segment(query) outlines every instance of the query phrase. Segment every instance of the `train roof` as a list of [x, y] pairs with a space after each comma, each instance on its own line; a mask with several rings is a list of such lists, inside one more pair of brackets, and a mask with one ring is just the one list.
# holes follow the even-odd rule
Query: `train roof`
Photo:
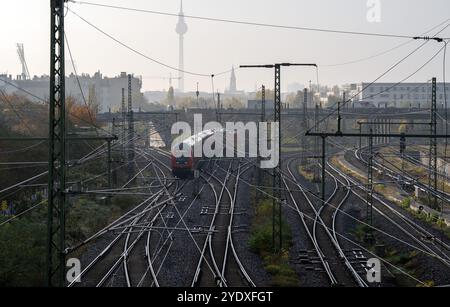
[[227, 133], [227, 129], [213, 129], [211, 130], [205, 130], [195, 135], [190, 136], [185, 139], [181, 142], [175, 145], [176, 146], [180, 145], [181, 143], [186, 144], [186, 145], [191, 147], [209, 137], [217, 133]]

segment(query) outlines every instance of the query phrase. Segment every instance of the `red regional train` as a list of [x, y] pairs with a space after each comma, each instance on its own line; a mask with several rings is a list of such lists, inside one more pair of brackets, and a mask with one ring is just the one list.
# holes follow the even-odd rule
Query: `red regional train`
[[[224, 138], [224, 144], [226, 144], [227, 136], [228, 132], [224, 129], [218, 130], [205, 130], [195, 135], [189, 137], [185, 139], [181, 142], [177, 144], [172, 148], [171, 161], [172, 174], [177, 177], [184, 178], [193, 177], [194, 171], [200, 169], [203, 164], [206, 160], [205, 156], [199, 157], [194, 157], [194, 146], [197, 145], [202, 146], [203, 142], [208, 138], [217, 133], [220, 133]], [[173, 152], [175, 147], [181, 149], [183, 144], [189, 153], [189, 156], [175, 157]], [[236, 133], [233, 132], [234, 136], [234, 142], [236, 142]], [[225, 147], [224, 152], [225, 154]]]

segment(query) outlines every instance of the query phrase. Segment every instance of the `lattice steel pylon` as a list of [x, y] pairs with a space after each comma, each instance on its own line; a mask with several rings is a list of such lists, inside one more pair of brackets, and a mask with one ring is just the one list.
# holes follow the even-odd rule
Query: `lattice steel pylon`
[[[282, 210], [281, 193], [282, 181], [282, 166], [281, 159], [279, 159], [279, 166], [273, 169], [273, 219], [272, 223], [273, 229], [273, 243], [274, 251], [277, 252], [281, 251], [282, 247]], [[278, 131], [278, 149], [281, 149], [281, 64], [275, 64], [275, 76], [274, 99], [274, 123], [278, 123], [280, 125]]]
[[134, 158], [135, 160], [134, 145], [134, 118], [132, 102], [132, 76], [130, 73], [128, 76], [128, 162], [128, 180], [130, 180], [134, 177], [135, 171]]
[[66, 197], [65, 193], [66, 183], [66, 165], [65, 161], [66, 157], [65, 98], [64, 35], [64, 4], [65, 0], [51, 0], [51, 44], [50, 77], [49, 120], [49, 139], [48, 194], [47, 247], [47, 286], [63, 286], [65, 279], [65, 209]]
[[[302, 131], [306, 131], [308, 128], [307, 110], [308, 98], [308, 90], [305, 88], [303, 92], [303, 96], [302, 111], [303, 109], [301, 128]], [[302, 165], [306, 165], [307, 163], [307, 150], [306, 137], [300, 133], [300, 145], [302, 152], [302, 157], [301, 162], [302, 160]]]
[[371, 127], [370, 129], [370, 135], [368, 139], [368, 150], [369, 150], [367, 174], [367, 198], [366, 215], [367, 223], [372, 226], [373, 220], [373, 161], [374, 157], [373, 148], [373, 131]]
[[125, 161], [126, 157], [126, 127], [127, 111], [125, 101], [125, 88], [122, 88], [122, 96], [121, 107], [122, 115], [121, 119], [122, 129], [121, 139], [123, 150], [123, 158]]
[[[317, 64], [304, 64], [282, 63], [277, 64], [261, 65], [241, 65], [240, 68], [274, 68], [275, 72], [274, 101], [274, 123], [277, 123], [279, 126], [277, 138], [278, 146], [278, 153], [279, 161], [278, 166], [273, 169], [273, 219], [272, 221], [273, 233], [272, 237], [273, 241], [273, 249], [275, 253], [280, 252], [282, 248], [282, 201], [281, 197], [282, 193], [282, 183], [281, 142], [281, 110], [282, 106], [281, 101], [281, 67], [296, 66], [312, 66], [317, 68]], [[274, 125], [271, 125], [271, 130], [273, 129]], [[271, 146], [275, 146], [273, 142]]]
[[217, 93], [217, 98], [216, 115], [216, 122], [220, 123], [222, 122], [221, 111], [222, 111], [221, 108], [221, 101], [220, 97], [221, 99], [220, 93]]
[[[437, 82], [436, 78], [432, 78], [432, 92], [431, 107], [430, 114], [431, 112], [430, 131], [431, 137], [430, 137], [429, 160], [429, 177], [428, 175], [429, 182], [428, 182], [430, 190], [432, 189], [437, 192], [437, 140], [436, 136], [437, 134], [437, 94], [436, 92], [437, 88], [436, 84]], [[434, 209], [438, 209], [438, 202], [436, 192], [433, 196], [428, 192], [428, 197], [429, 203]]]
[[[265, 119], [266, 115], [265, 108], [265, 87], [266, 86], [262, 85], [261, 90], [261, 117], [260, 122], [258, 126], [259, 127], [263, 124], [265, 124]], [[258, 185], [260, 188], [263, 184], [263, 179], [264, 173], [262, 169], [261, 168], [261, 154], [259, 153], [257, 157], [258, 177]], [[258, 137], [257, 142], [257, 147], [259, 151], [260, 149], [260, 137]], [[257, 188], [257, 197], [259, 201], [261, 194], [260, 192]], [[258, 129], [258, 136], [260, 136], [260, 129]], [[268, 134], [266, 137], [268, 138]]]

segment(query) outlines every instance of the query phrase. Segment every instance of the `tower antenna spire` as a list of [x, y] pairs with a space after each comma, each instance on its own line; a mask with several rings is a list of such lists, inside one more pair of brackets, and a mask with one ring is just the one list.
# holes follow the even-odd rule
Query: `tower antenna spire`
[[184, 36], [187, 32], [188, 28], [184, 18], [183, 8], [183, 4], [182, 0], [180, 2], [180, 11], [178, 15], [179, 16], [178, 21], [176, 28], [176, 33], [178, 34], [179, 38], [179, 68], [178, 66], [179, 72], [179, 90], [180, 92], [184, 92]]

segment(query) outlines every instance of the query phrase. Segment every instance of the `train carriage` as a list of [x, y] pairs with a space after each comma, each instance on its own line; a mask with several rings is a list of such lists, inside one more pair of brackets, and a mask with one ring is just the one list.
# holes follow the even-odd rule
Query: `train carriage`
[[[199, 170], [206, 160], [202, 149], [202, 157], [195, 157], [194, 152], [195, 145], [202, 146], [205, 140], [217, 133], [224, 137], [223, 143], [228, 145], [227, 146], [234, 145], [236, 141], [236, 134], [234, 131], [230, 132], [225, 129], [219, 129], [217, 130], [205, 130], [195, 135], [188, 137], [181, 142], [177, 143], [172, 147], [171, 162], [171, 166], [173, 175], [180, 178], [188, 178], [193, 176], [195, 170]], [[189, 153], [187, 156], [185, 155], [178, 157], [174, 154], [175, 150], [185, 151]], [[234, 144], [228, 144], [226, 143], [228, 137], [230, 133], [232, 133], [234, 136], [233, 140]], [[223, 157], [225, 156], [226, 146], [224, 147]]]

